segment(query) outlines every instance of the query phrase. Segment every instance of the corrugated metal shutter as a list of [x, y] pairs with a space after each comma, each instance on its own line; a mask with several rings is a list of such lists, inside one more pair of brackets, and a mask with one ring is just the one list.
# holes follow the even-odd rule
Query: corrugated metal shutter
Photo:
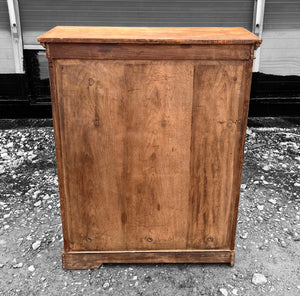
[[263, 33], [263, 43], [261, 49], [261, 62], [260, 71], [268, 74], [287, 75], [300, 75], [300, 0], [290, 0], [286, 1], [278, 0], [266, 0]]
[[101, 26], [202, 26], [206, 27], [225, 26], [244, 27], [251, 30], [252, 26], [253, 4], [253, 0], [205, 0], [180, 1], [176, 0], [172, 1], [154, 0], [150, 1], [140, 0], [131, 1], [127, 0], [93, 1], [80, 1], [76, 0], [72, 1], [48, 1], [29, 0], [25, 1], [20, 1], [20, 10], [24, 44], [29, 45], [38, 44], [36, 38], [41, 34], [58, 25]]
[[8, 11], [7, 4], [6, 0], [0, 0], [0, 74], [4, 74], [15, 73], [15, 66], [14, 61], [12, 44], [10, 26], [9, 16]]

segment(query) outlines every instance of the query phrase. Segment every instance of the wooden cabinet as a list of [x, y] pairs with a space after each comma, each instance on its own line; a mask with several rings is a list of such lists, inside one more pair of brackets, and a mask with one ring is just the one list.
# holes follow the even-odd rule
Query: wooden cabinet
[[64, 243], [63, 268], [68, 269], [93, 268], [107, 262], [221, 262], [234, 264], [234, 249], [243, 153], [254, 52], [261, 42], [259, 38], [242, 28], [119, 28], [97, 27], [56, 27], [37, 39], [46, 47], [49, 62], [52, 102]]

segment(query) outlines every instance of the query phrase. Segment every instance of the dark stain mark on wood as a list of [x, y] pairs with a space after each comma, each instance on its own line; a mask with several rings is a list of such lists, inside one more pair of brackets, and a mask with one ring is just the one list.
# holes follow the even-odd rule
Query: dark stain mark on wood
[[94, 83], [94, 79], [93, 78], [89, 78], [88, 80], [89, 86], [92, 86]]
[[100, 123], [99, 117], [97, 116], [95, 116], [94, 122], [94, 126], [97, 127], [99, 127]]
[[98, 52], [103, 53], [109, 53], [118, 46], [116, 45], [110, 45], [104, 44], [102, 45], [98, 45]]
[[193, 46], [190, 44], [183, 44], [179, 46], [181, 47], [179, 48], [183, 48], [183, 49], [187, 48], [191, 48]]
[[156, 155], [155, 152], [153, 152], [150, 157], [151, 161], [154, 161], [156, 159]]
[[121, 216], [121, 220], [122, 224], [126, 224], [127, 220], [127, 216], [125, 212], [122, 212]]
[[167, 121], [166, 120], [162, 120], [161, 123], [161, 125], [163, 128], [167, 126]]

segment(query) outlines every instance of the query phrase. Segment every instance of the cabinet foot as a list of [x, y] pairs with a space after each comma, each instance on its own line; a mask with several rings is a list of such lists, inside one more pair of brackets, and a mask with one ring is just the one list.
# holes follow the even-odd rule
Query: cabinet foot
[[67, 253], [63, 252], [62, 257], [62, 265], [63, 269], [68, 270], [79, 269], [77, 270], [86, 269], [95, 269], [100, 267], [103, 263], [101, 259], [100, 260], [94, 257], [95, 258], [90, 258], [89, 256], [85, 256], [85, 254], [82, 254], [79, 258], [71, 256], [70, 257]]
[[230, 266], [233, 267], [235, 262], [235, 252], [233, 249], [231, 252], [230, 262]]

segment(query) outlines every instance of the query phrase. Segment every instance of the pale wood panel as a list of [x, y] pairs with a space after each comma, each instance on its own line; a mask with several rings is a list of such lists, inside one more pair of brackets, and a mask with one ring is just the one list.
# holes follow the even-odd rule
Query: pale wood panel
[[121, 78], [123, 73], [121, 67], [114, 67], [112, 63], [106, 64], [73, 60], [58, 60], [56, 66], [58, 75], [56, 79], [57, 88], [62, 150], [62, 158], [64, 177], [61, 181], [64, 185], [64, 193], [68, 230], [68, 244], [64, 248], [74, 250], [114, 250], [123, 249], [126, 242], [124, 223], [121, 218], [124, 207], [124, 201], [118, 189], [121, 183], [122, 165], [123, 145], [124, 125], [122, 119], [119, 115], [122, 98], [121, 85], [125, 83]]
[[131, 62], [60, 60], [57, 63], [58, 104], [60, 109], [60, 122], [64, 179], [64, 187], [67, 211], [69, 242], [67, 249], [76, 250], [115, 250], [184, 248], [186, 243], [188, 193], [189, 189], [189, 159], [190, 135], [190, 118], [192, 103], [193, 68], [190, 63], [176, 62]]
[[242, 129], [244, 102], [244, 75], [246, 63], [228, 62], [202, 62], [195, 65], [194, 99], [193, 104], [191, 150], [191, 169], [190, 174], [191, 182], [189, 208], [188, 237], [188, 248], [203, 249], [225, 249], [231, 247], [234, 235], [232, 231], [234, 222], [233, 215], [235, 207], [239, 182], [240, 147], [242, 139]]
[[170, 249], [185, 248], [186, 244], [188, 195], [189, 189], [189, 156], [191, 133], [191, 121], [193, 77], [193, 64], [185, 62], [166, 61], [168, 62], [138, 63], [125, 64], [125, 77], [126, 85], [124, 106], [126, 119], [126, 153], [123, 160], [125, 166], [123, 172], [124, 192], [127, 204], [127, 249]]
[[241, 27], [165, 27], [161, 28], [157, 27], [89, 27], [67, 26], [58, 26], [38, 37], [38, 41], [42, 43], [46, 42], [63, 43], [111, 43], [166, 44], [252, 44], [261, 43], [261, 39], [254, 34]]

